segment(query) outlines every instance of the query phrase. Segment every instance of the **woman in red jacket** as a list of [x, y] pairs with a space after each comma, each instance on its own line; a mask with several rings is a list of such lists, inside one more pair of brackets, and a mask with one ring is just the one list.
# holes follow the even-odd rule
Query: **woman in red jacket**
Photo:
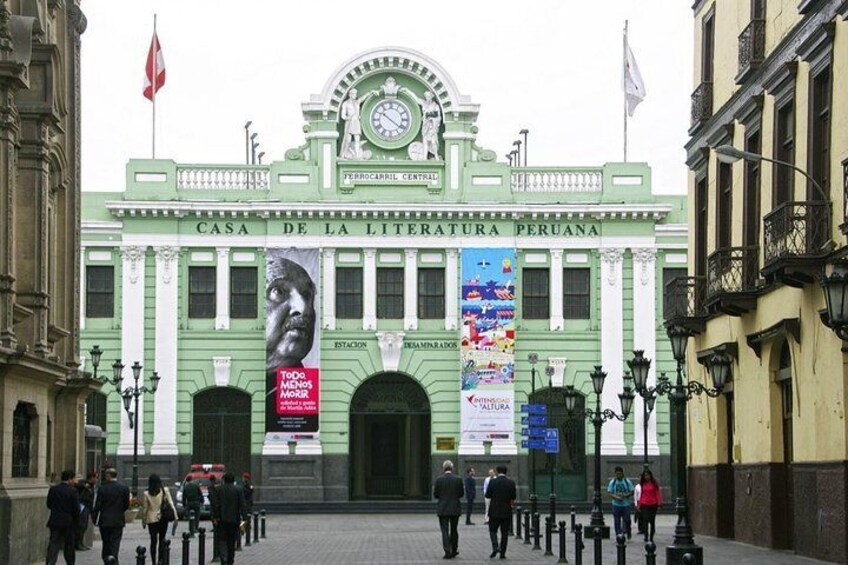
[[655, 522], [657, 511], [662, 502], [662, 498], [660, 488], [651, 471], [647, 468], [642, 474], [640, 479], [641, 491], [641, 495], [638, 502], [638, 508], [644, 525], [645, 537], [645, 541], [653, 541], [655, 530]]

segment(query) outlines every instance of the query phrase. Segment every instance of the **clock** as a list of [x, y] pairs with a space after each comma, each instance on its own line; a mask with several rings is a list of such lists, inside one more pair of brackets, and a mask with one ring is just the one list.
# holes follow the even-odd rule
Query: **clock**
[[412, 119], [409, 107], [403, 102], [398, 99], [394, 98], [381, 101], [375, 105], [371, 111], [370, 118], [370, 124], [374, 132], [381, 138], [388, 141], [393, 141], [402, 137], [410, 130]]

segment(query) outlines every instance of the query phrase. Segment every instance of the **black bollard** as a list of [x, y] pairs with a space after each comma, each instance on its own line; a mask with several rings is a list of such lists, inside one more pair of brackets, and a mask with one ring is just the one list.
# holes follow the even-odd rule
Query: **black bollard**
[[566, 551], [566, 521], [560, 521], [558, 525], [559, 547], [559, 558], [558, 563], [568, 563]]
[[139, 545], [136, 550], [136, 565], [145, 565], [146, 559], [146, 547]]
[[553, 556], [552, 545], [552, 541], [553, 531], [552, 524], [550, 516], [545, 516], [545, 551], [544, 555], [549, 556]]
[[251, 527], [250, 516], [248, 513], [248, 517], [245, 523], [245, 532], [244, 530], [245, 541], [244, 543], [245, 547], [249, 547], [251, 544]]
[[189, 520], [189, 532], [192, 537], [195, 535], [196, 523], [196, 516], [194, 510], [190, 510], [188, 514]]
[[519, 505], [516, 508], [516, 523], [515, 534], [518, 539], [522, 539], [522, 509]]
[[575, 565], [582, 565], [583, 549], [584, 549], [583, 538], [583, 528], [582, 524], [576, 524], [574, 528], [575, 538]]
[[616, 536], [617, 560], [617, 565], [626, 565], [626, 537], [623, 533]]
[[266, 539], [266, 512], [263, 508], [261, 511], [260, 509], [261, 525], [261, 537], [262, 539]]
[[595, 565], [602, 565], [602, 531], [600, 527], [596, 527], [593, 529], [594, 545], [594, 561]]
[[113, 555], [112, 557], [111, 555], [106, 557], [104, 561], [104, 565], [115, 565], [117, 564], [117, 560]]
[[514, 523], [512, 518], [513, 516], [513, 509], [511, 505], [509, 508], [509, 523], [507, 535], [511, 537], [515, 536]]
[[205, 565], [205, 552], [206, 532], [206, 528], [200, 527], [198, 531], [198, 539], [199, 543], [198, 550], [198, 565]]
[[572, 533], [575, 531], [576, 523], [576, 510], [575, 506], [572, 505], [570, 511], [571, 522], [570, 526], [570, 530]]
[[646, 565], [656, 565], [656, 544], [652, 541], [650, 541], [645, 544], [646, 554], [646, 559], [645, 561]]
[[163, 564], [164, 565], [170, 565], [171, 540], [167, 539], [162, 542], [162, 549], [159, 551], [164, 555], [160, 555], [160, 558]]
[[695, 563], [695, 557], [692, 553], [687, 553], [683, 555], [682, 559], [682, 563], [685, 565], [691, 565]]
[[259, 515], [256, 511], [253, 514], [253, 543], [259, 543]]
[[191, 534], [188, 532], [184, 532], [182, 535], [182, 565], [190, 565], [190, 546]]
[[540, 517], [539, 513], [535, 513], [532, 517], [534, 540], [533, 546], [532, 550], [541, 550], [540, 539], [541, 535], [540, 526]]
[[530, 510], [526, 509], [523, 511], [524, 517], [524, 544], [528, 545], [531, 543], [530, 538], [531, 533], [530, 518]]
[[557, 521], [557, 511], [556, 509], [557, 497], [555, 492], [551, 492], [549, 497], [550, 509], [550, 516], [552, 524], [556, 525]]

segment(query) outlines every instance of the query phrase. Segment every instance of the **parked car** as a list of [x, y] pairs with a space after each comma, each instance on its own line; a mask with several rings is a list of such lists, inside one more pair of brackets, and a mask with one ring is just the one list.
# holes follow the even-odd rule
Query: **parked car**
[[175, 503], [177, 512], [181, 519], [187, 518], [187, 512], [183, 500], [183, 490], [186, 483], [194, 480], [198, 480], [203, 497], [200, 513], [200, 518], [207, 518], [211, 517], [211, 506], [209, 500], [209, 488], [211, 484], [210, 477], [214, 476], [218, 484], [222, 483], [224, 473], [226, 472], [226, 467], [222, 464], [192, 464], [189, 472], [185, 477], [182, 482], [175, 483], [177, 490]]

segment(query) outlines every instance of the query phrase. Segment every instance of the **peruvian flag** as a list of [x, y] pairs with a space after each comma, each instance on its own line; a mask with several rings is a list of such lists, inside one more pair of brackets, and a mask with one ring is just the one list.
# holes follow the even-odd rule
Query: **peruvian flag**
[[143, 93], [146, 98], [152, 101], [156, 92], [164, 86], [166, 77], [165, 64], [160, 44], [156, 33], [154, 32], [146, 62], [145, 79]]

